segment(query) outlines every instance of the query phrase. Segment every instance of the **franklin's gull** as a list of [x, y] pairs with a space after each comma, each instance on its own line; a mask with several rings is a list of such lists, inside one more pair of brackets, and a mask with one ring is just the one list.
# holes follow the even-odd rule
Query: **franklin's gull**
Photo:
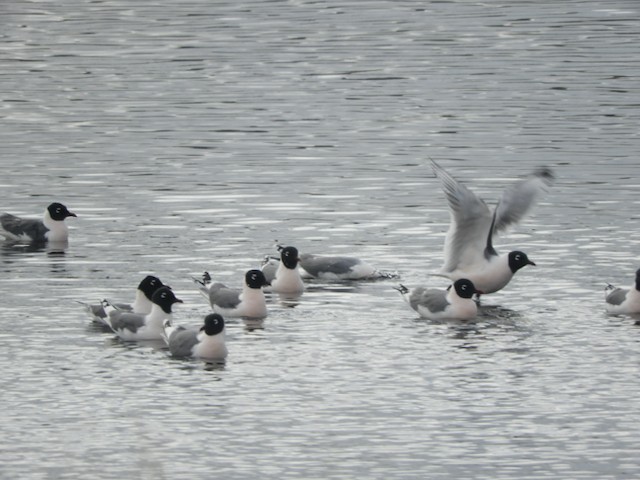
[[612, 314], [640, 314], [640, 268], [636, 272], [635, 283], [633, 286], [627, 289], [618, 287], [608, 284], [605, 289], [606, 310]]
[[69, 211], [66, 206], [60, 203], [52, 203], [45, 210], [44, 215], [42, 220], [17, 217], [8, 213], [0, 214], [0, 234], [6, 237], [7, 240], [20, 242], [20, 241], [38, 244], [48, 242], [64, 242], [68, 241], [68, 228], [64, 221], [68, 217], [76, 217], [77, 215]]
[[175, 303], [183, 303], [168, 286], [163, 286], [156, 291], [152, 297], [152, 305], [151, 312], [146, 315], [120, 311], [112, 304], [107, 300], [103, 300], [103, 306], [107, 315], [105, 321], [110, 327], [121, 339], [126, 341], [149, 340], [158, 340], [163, 338], [164, 334], [164, 320], [171, 319], [172, 307]]
[[222, 360], [227, 356], [228, 352], [225, 342], [225, 326], [223, 317], [215, 312], [206, 316], [204, 320], [204, 325], [199, 329], [190, 329], [180, 326], [175, 327], [171, 324], [171, 320], [164, 320], [164, 330], [166, 342], [172, 355], [176, 357], [195, 357], [210, 360]]
[[402, 285], [396, 288], [400, 292], [407, 303], [424, 318], [435, 320], [455, 319], [460, 320], [469, 320], [475, 318], [477, 311], [477, 303], [473, 300], [472, 295], [483, 292], [478, 291], [470, 280], [466, 279], [458, 279], [446, 290], [422, 287], [410, 289]]
[[[147, 314], [151, 312], [152, 304], [152, 297], [156, 290], [164, 286], [158, 277], [148, 275], [140, 282], [137, 288], [133, 304], [118, 303], [114, 304], [117, 309], [124, 312], [131, 312], [141, 314]], [[77, 302], [82, 305], [95, 322], [106, 324], [105, 319], [107, 315], [102, 304], [89, 304], [82, 302]]]
[[433, 170], [441, 182], [450, 209], [451, 223], [445, 239], [444, 255], [445, 259], [443, 267], [437, 275], [446, 277], [452, 280], [466, 278], [472, 281], [476, 288], [487, 294], [495, 292], [505, 287], [517, 271], [527, 265], [535, 265], [523, 251], [512, 251], [507, 254], [499, 255], [493, 245], [493, 235], [520, 221], [527, 213], [537, 198], [551, 183], [553, 175], [550, 169], [544, 168], [537, 171], [527, 179], [520, 181], [505, 191], [492, 214], [486, 203], [466, 187], [457, 181], [433, 160]]
[[262, 287], [267, 286], [268, 282], [261, 270], [253, 269], [245, 273], [243, 289], [236, 289], [228, 287], [219, 281], [208, 286], [211, 277], [206, 271], [202, 279], [193, 279], [201, 293], [207, 298], [214, 312], [218, 313], [226, 317], [264, 318], [267, 314], [267, 310], [266, 301]]
[[298, 266], [300, 259], [298, 251], [295, 247], [290, 246], [284, 247], [279, 246], [280, 256], [280, 261], [268, 261], [261, 267], [267, 281], [271, 286], [267, 290], [275, 293], [299, 295], [303, 293], [304, 289], [304, 284], [299, 271]]

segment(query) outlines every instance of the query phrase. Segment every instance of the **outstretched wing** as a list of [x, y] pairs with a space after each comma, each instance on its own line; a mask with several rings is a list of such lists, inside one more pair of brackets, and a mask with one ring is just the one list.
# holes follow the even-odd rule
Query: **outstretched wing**
[[484, 261], [484, 254], [487, 238], [492, 224], [492, 215], [486, 203], [466, 187], [457, 181], [433, 160], [432, 167], [443, 188], [449, 207], [451, 222], [445, 240], [443, 273], [452, 272], [458, 269], [466, 269]]
[[493, 234], [504, 230], [511, 225], [520, 222], [530, 210], [537, 200], [539, 196], [547, 191], [554, 178], [552, 171], [548, 168], [541, 168], [525, 179], [518, 182], [504, 192], [495, 210], [495, 221]]

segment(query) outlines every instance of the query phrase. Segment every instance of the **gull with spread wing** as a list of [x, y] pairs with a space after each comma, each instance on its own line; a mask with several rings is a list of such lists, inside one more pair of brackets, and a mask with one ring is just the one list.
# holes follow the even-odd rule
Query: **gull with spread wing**
[[437, 275], [446, 277], [454, 281], [463, 278], [471, 280], [476, 288], [486, 294], [498, 291], [505, 287], [517, 271], [527, 265], [535, 265], [524, 252], [516, 250], [500, 255], [493, 246], [493, 236], [513, 224], [517, 223], [524, 218], [541, 193], [545, 192], [553, 180], [553, 172], [547, 168], [541, 168], [525, 179], [518, 182], [506, 190], [492, 212], [484, 201], [465, 186], [457, 181], [433, 160], [433, 170], [441, 183], [447, 199], [451, 216], [451, 223], [445, 239], [444, 255], [445, 259], [443, 267]]

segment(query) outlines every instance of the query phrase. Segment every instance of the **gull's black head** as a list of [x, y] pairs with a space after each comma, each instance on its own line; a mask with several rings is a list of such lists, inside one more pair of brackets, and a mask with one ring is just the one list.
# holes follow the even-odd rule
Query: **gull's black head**
[[157, 290], [163, 286], [163, 284], [160, 279], [152, 275], [148, 275], [142, 280], [138, 286], [138, 290], [142, 291], [146, 297], [150, 300], [152, 299], [153, 295]]
[[69, 211], [66, 206], [60, 203], [51, 203], [47, 208], [48, 211], [51, 218], [56, 221], [62, 221], [68, 217], [77, 217], [77, 215]]
[[468, 299], [474, 297], [472, 296], [477, 293], [480, 294], [483, 292], [478, 291], [470, 280], [466, 279], [459, 279], [454, 282], [453, 286], [458, 296], [462, 298]]
[[264, 286], [268, 286], [269, 285], [264, 274], [261, 270], [253, 269], [247, 272], [245, 276], [245, 280], [246, 284], [249, 288], [255, 289], [259, 289]]
[[163, 286], [156, 290], [152, 297], [152, 302], [162, 308], [165, 313], [171, 313], [172, 309], [172, 305], [176, 303], [183, 303], [183, 301], [177, 298], [169, 286]]
[[222, 316], [215, 313], [213, 313], [206, 316], [204, 320], [204, 325], [201, 329], [209, 336], [213, 336], [221, 333], [224, 329], [224, 320]]
[[511, 251], [508, 256], [508, 263], [510, 268], [513, 273], [516, 273], [520, 269], [527, 265], [535, 266], [536, 264], [528, 258], [528, 257], [524, 252], [518, 251]]
[[281, 249], [280, 253], [281, 255], [281, 260], [285, 266], [290, 269], [294, 269], [297, 267], [299, 260], [299, 256], [298, 251], [295, 247], [289, 246]]
[[635, 285], [636, 290], [639, 290], [640, 292], [640, 270], [639, 268], [636, 272]]
[[555, 178], [555, 176], [552, 169], [548, 167], [544, 166], [546, 167], [541, 167], [537, 169], [534, 173], [534, 175], [540, 178], [546, 182], [548, 184], [550, 184]]

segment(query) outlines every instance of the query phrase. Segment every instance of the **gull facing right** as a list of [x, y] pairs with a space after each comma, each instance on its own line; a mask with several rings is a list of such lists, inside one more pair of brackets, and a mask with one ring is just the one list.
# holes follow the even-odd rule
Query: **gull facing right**
[[640, 314], [640, 269], [636, 270], [635, 284], [629, 289], [617, 287], [610, 284], [609, 283], [605, 289], [605, 298], [607, 311], [612, 314]]
[[201, 279], [193, 278], [194, 282], [200, 291], [207, 299], [215, 313], [228, 317], [263, 318], [267, 316], [267, 307], [263, 287], [269, 285], [262, 271], [253, 269], [246, 272], [242, 289], [231, 288], [220, 282], [216, 282], [210, 285], [211, 277], [206, 271]]
[[164, 320], [171, 319], [172, 311], [172, 306], [177, 303], [183, 303], [182, 300], [178, 299], [169, 286], [164, 286], [155, 291], [152, 297], [153, 306], [150, 313], [146, 315], [120, 311], [112, 304], [108, 300], [103, 300], [102, 305], [107, 315], [105, 321], [118, 336], [123, 340], [128, 341], [151, 340], [159, 340], [164, 338]]
[[459, 279], [454, 282], [452, 286], [445, 290], [422, 287], [410, 289], [401, 284], [396, 289], [400, 292], [407, 303], [423, 317], [433, 320], [470, 320], [476, 317], [477, 311], [477, 303], [472, 299], [473, 295], [483, 293], [476, 289], [473, 283], [467, 279]]
[[11, 241], [24, 241], [36, 244], [43, 244], [47, 242], [68, 242], [68, 228], [64, 221], [67, 217], [76, 217], [77, 215], [69, 211], [65, 205], [56, 202], [49, 205], [45, 210], [42, 220], [18, 217], [8, 213], [0, 214], [0, 234]]
[[440, 272], [436, 274], [453, 280], [464, 278], [471, 280], [476, 288], [486, 294], [497, 292], [506, 286], [516, 272], [525, 266], [536, 264], [523, 252], [518, 250], [500, 255], [493, 246], [493, 235], [520, 221], [528, 212], [540, 194], [546, 191], [553, 179], [553, 172], [547, 168], [540, 169], [503, 192], [502, 196], [492, 213], [486, 203], [470, 190], [456, 180], [433, 160], [432, 167], [441, 183], [447, 199], [451, 216], [451, 223], [445, 239], [444, 255], [445, 259], [444, 264]]
[[170, 318], [164, 321], [165, 340], [173, 357], [192, 357], [201, 358], [207, 360], [223, 360], [227, 356], [228, 352], [225, 342], [225, 325], [223, 317], [215, 312], [206, 316], [204, 320], [204, 325], [198, 329], [190, 329], [180, 326], [173, 326]]

